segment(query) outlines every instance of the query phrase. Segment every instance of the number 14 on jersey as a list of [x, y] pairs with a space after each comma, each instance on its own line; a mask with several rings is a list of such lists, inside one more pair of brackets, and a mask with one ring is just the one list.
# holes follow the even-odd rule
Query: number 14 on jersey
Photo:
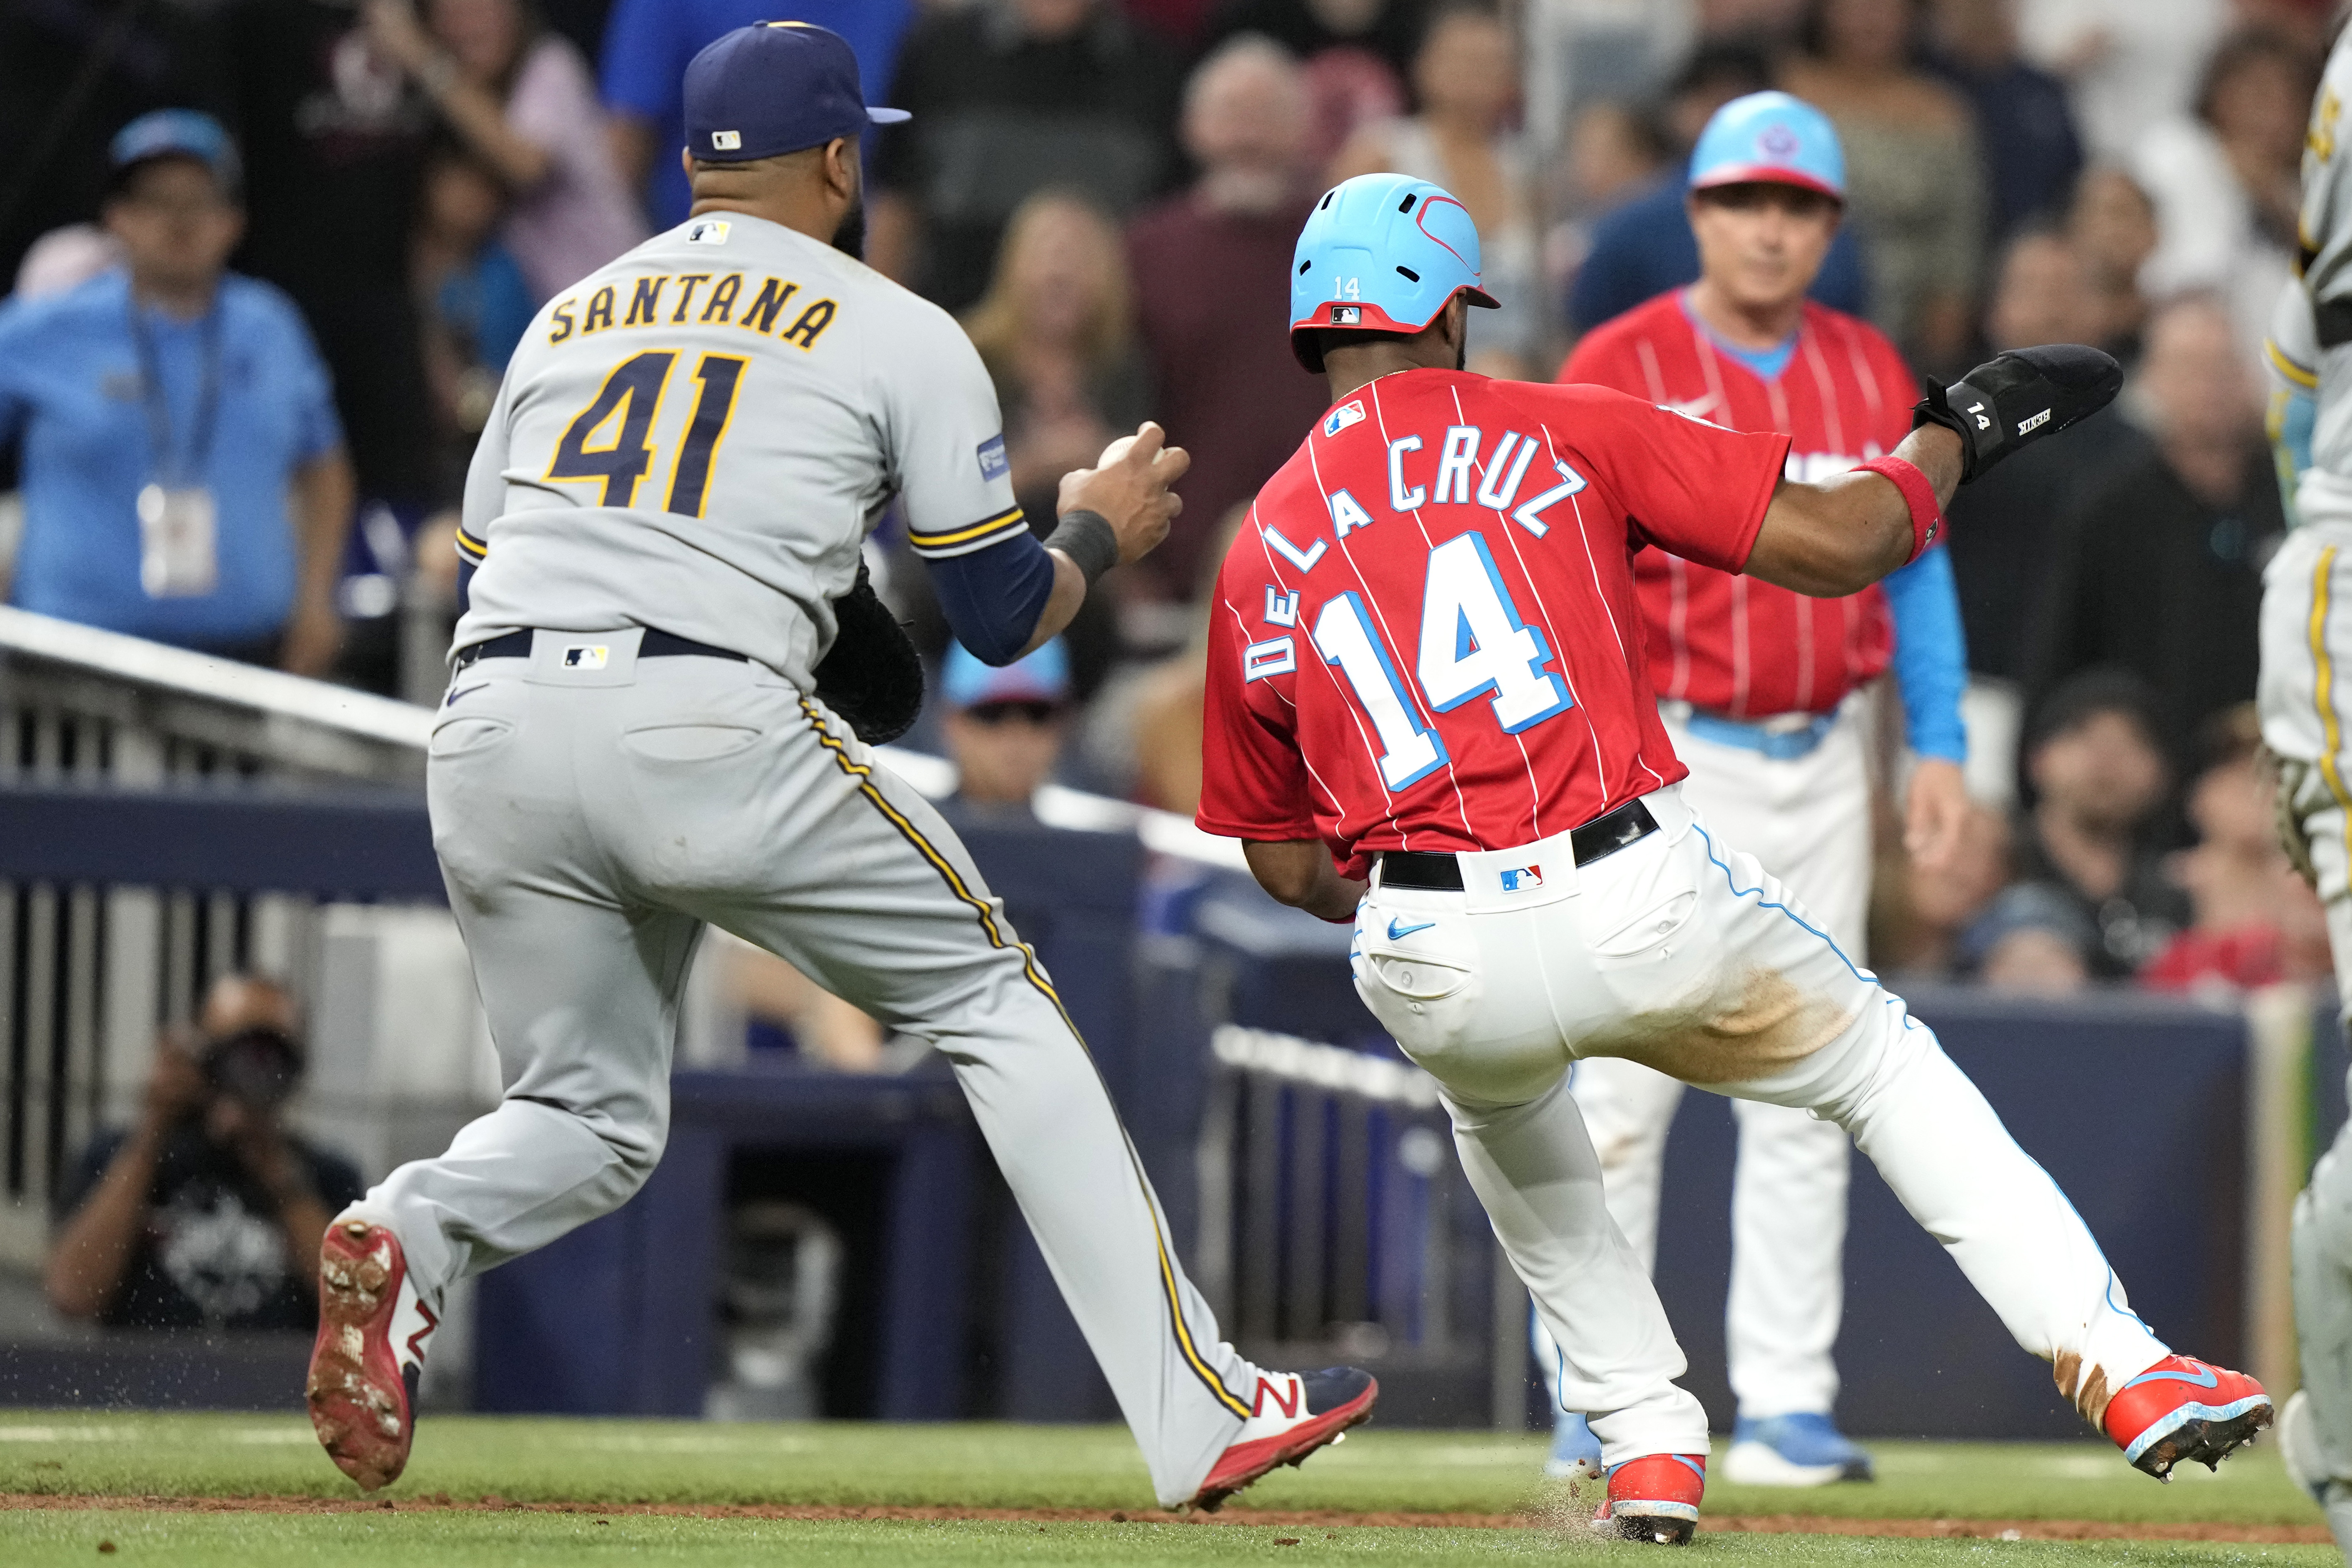
[[[1354, 591], [1328, 599], [1317, 615], [1311, 636], [1315, 652], [1337, 669], [1371, 726], [1380, 747], [1379, 772], [1391, 793], [1404, 790], [1448, 762], [1444, 742], [1422, 716], [1453, 710], [1484, 694], [1502, 731], [1516, 735], [1574, 706], [1541, 631], [1525, 624], [1495, 565], [1483, 537], [1474, 530], [1435, 547], [1428, 558], [1412, 687], [1399, 671], [1383, 616]], [[1297, 659], [1290, 637], [1253, 643], [1244, 652], [1245, 678], [1255, 679], [1294, 671]], [[1269, 588], [1269, 618], [1285, 625], [1297, 616], [1297, 595], [1277, 595]]]

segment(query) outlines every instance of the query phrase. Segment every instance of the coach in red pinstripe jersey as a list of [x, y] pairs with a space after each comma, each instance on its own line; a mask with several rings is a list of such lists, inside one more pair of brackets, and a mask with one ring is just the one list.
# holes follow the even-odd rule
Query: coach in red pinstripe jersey
[[[1653, 679], [1676, 752], [1691, 770], [1685, 792], [1714, 826], [1779, 869], [1846, 952], [1864, 963], [1872, 848], [1867, 752], [1860, 689], [1895, 665], [1916, 763], [1909, 785], [1910, 845], [1930, 858], [1948, 853], [1963, 814], [1965, 651], [1948, 553], [1940, 545], [1879, 584], [1842, 598], [1820, 599], [1654, 550], [1633, 562]], [[1908, 431], [1916, 382], [1892, 343], [1868, 323], [1806, 299], [1840, 223], [1844, 170], [1835, 131], [1820, 110], [1781, 92], [1734, 100], [1711, 119], [1692, 156], [1687, 199], [1702, 276], [1593, 330], [1570, 355], [1560, 380], [1604, 384], [1733, 429], [1789, 435], [1788, 479], [1807, 480], [1843, 472], [1892, 450]], [[1837, 1432], [1831, 1412], [1839, 1385], [1831, 1351], [1840, 1322], [1849, 1141], [1836, 1126], [1780, 1106], [1736, 1100], [1740, 1143], [1734, 1188], [1734, 1254], [1727, 1326], [1729, 1375], [1740, 1408], [1726, 1473], [1748, 1484], [1806, 1485], [1870, 1476], [1869, 1458]], [[1646, 1260], [1654, 1258], [1664, 1146], [1682, 1086], [1634, 1062], [1610, 1059], [1580, 1067], [1573, 1088], [1603, 1154], [1612, 1214]], [[1590, 1466], [1598, 1446], [1571, 1416], [1555, 1436], [1554, 1471]]]

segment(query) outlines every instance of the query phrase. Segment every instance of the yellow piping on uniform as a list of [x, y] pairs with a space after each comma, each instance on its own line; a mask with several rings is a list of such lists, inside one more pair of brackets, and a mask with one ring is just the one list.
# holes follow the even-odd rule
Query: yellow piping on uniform
[[[856, 781], [856, 787], [940, 874], [955, 896], [974, 910], [991, 944], [1000, 949], [1016, 949], [1023, 954], [1024, 973], [1032, 985], [1050, 1000], [1085, 1053], [1084, 1037], [1056, 993], [1037, 968], [1034, 952], [1025, 943], [1005, 940], [987, 902], [973, 894], [950, 861], [929, 844], [918, 828], [883, 796], [872, 780], [872, 768], [854, 762], [804, 696], [799, 701], [823, 745], [834, 753], [840, 767]], [[1246, 1421], [1253, 1414], [1250, 1405], [1230, 1391], [1197, 1350], [1184, 1315], [1168, 1247], [1139, 1159], [1121, 1125], [1120, 1132], [1150, 1215], [1160, 1276], [1181, 1352], [1197, 1377], [1231, 1413]]]
[[2323, 726], [2323, 746], [2318, 761], [2319, 770], [2339, 808], [2352, 815], [2352, 795], [2348, 795], [2337, 762], [2342, 731], [2333, 705], [2333, 670], [2325, 638], [2325, 626], [2330, 605], [2329, 585], [2337, 547], [2330, 545], [2321, 551], [2313, 574], [2312, 609], [2308, 628], [2308, 640], [2315, 662], [2315, 700]]
[[2273, 368], [2292, 382], [2308, 390], [2316, 390], [2318, 384], [2317, 373], [2303, 367], [2286, 356], [2274, 341], [2266, 339], [2264, 345], [2265, 353]]
[[1015, 506], [1005, 512], [958, 530], [938, 534], [924, 534], [908, 530], [909, 543], [919, 549], [935, 549], [971, 541], [990, 532], [1024, 521], [1022, 508]]

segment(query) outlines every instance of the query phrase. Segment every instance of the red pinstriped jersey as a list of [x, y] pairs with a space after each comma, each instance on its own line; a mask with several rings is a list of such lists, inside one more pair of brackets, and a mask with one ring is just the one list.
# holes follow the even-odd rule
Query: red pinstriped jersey
[[[1780, 432], [1791, 438], [1787, 474], [1791, 480], [1818, 481], [1895, 449], [1909, 430], [1917, 384], [1892, 343], [1864, 321], [1809, 301], [1792, 354], [1779, 377], [1768, 381], [1719, 347], [1690, 315], [1680, 289], [1659, 296], [1597, 329], [1581, 341], [1560, 372], [1561, 382], [1600, 384], [1739, 430]], [[1876, 584], [1841, 599], [1812, 599], [1775, 585], [1652, 551], [1634, 563], [1654, 679], [1660, 696], [1737, 719], [1825, 710], [1888, 668], [1894, 629], [1885, 596]]]
[[1223, 564], [1211, 613], [1201, 827], [1256, 841], [1322, 838], [1357, 872], [1370, 850], [1507, 848], [1570, 829], [1685, 775], [1661, 724], [1648, 679], [1631, 562], [1649, 543], [1730, 572], [1744, 563], [1786, 458], [1785, 437], [1731, 432], [1602, 388], [1533, 385], [1433, 369], [1378, 378], [1332, 407], [1261, 493]]

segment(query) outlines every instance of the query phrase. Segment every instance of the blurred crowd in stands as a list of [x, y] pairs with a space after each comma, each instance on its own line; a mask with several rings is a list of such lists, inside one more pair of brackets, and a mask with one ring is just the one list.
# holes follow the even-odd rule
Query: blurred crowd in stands
[[[1991, 349], [2053, 340], [2104, 344], [2130, 370], [2126, 397], [2073, 438], [2032, 449], [1954, 505], [1951, 540], [1970, 655], [1971, 785], [1981, 805], [1964, 853], [1930, 875], [1906, 864], [1890, 830], [1874, 924], [1882, 969], [2050, 992], [2105, 979], [2192, 990], [2327, 973], [2320, 911], [2273, 847], [2251, 716], [2260, 570], [2287, 524], [2263, 439], [2264, 321], [2293, 259], [2303, 125], [2326, 40], [2327, 0], [26, 0], [0, 13], [0, 489], [12, 489], [13, 604], [428, 700], [455, 595], [454, 497], [506, 361], [540, 303], [685, 212], [678, 82], [691, 55], [732, 26], [789, 16], [835, 27], [856, 47], [870, 99], [914, 114], [869, 142], [866, 259], [961, 316], [998, 385], [1015, 490], [1043, 531], [1058, 475], [1150, 416], [1195, 457], [1168, 546], [1112, 581], [1037, 678], [1008, 698], [949, 671], [931, 743], [1185, 814], [1198, 797], [1203, 580], [1250, 500], [1325, 405], [1285, 342], [1290, 247], [1315, 195], [1348, 174], [1394, 169], [1444, 183], [1477, 217], [1498, 310], [1474, 324], [1472, 369], [1548, 379], [1580, 333], [1696, 272], [1680, 175], [1698, 127], [1731, 97], [1777, 85], [1824, 109], [1843, 137], [1851, 186], [1844, 227], [1814, 292], [1884, 328], [1923, 376], [1951, 376]], [[887, 592], [943, 664], [952, 654], [919, 568], [886, 523], [875, 561]], [[95, 353], [122, 369], [94, 386], [59, 374]], [[121, 456], [143, 441], [183, 471], [139, 474]], [[196, 510], [214, 545], [197, 561], [184, 545]]]

